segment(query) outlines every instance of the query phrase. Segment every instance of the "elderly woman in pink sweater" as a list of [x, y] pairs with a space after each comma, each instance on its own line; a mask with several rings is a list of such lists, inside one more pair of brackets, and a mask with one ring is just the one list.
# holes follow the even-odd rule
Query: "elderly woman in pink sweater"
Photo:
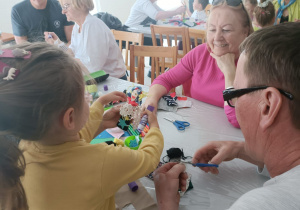
[[145, 102], [146, 106], [150, 104], [156, 107], [160, 98], [168, 93], [170, 89], [182, 84], [186, 95], [193, 98], [216, 106], [223, 107], [230, 123], [235, 127], [240, 127], [235, 116], [235, 110], [226, 103], [224, 104], [222, 93], [223, 90], [232, 86], [234, 80], [237, 61], [239, 57], [239, 46], [245, 38], [253, 32], [251, 21], [247, 13], [240, 0], [232, 1], [228, 2], [223, 0], [214, 0], [220, 2], [213, 2], [210, 15], [207, 24], [207, 42], [193, 49], [173, 68], [155, 79], [149, 91], [149, 96]]

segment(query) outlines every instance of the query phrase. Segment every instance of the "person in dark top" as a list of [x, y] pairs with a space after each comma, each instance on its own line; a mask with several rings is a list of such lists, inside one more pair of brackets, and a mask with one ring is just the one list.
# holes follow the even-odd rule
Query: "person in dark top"
[[17, 44], [26, 41], [32, 42], [39, 41], [44, 41], [44, 31], [52, 31], [56, 33], [62, 41], [66, 42], [70, 42], [71, 38], [72, 29], [74, 24], [73, 22], [68, 22], [65, 15], [62, 14], [62, 9], [57, 0], [25, 0], [13, 6], [11, 13], [11, 17], [13, 32]]

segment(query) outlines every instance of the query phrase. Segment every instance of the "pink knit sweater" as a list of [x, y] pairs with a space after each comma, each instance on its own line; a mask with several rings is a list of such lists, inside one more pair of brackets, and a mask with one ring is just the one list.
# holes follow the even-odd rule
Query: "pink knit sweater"
[[239, 128], [239, 125], [236, 119], [235, 113], [235, 109], [230, 107], [227, 105], [224, 108], [224, 103], [223, 98], [222, 92], [225, 88], [224, 76], [213, 57], [211, 57], [206, 45], [207, 44], [203, 44], [198, 46], [192, 50], [185, 56], [181, 60], [174, 68], [156, 78], [151, 85], [158, 84], [163, 85], [168, 91], [173, 88], [179, 85], [183, 84], [184, 91], [185, 95], [198, 100], [217, 106], [222, 107], [223, 106], [229, 122], [235, 127]]

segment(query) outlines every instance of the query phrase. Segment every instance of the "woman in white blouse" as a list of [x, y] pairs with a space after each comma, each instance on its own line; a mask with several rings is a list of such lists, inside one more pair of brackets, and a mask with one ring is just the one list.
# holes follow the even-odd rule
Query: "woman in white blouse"
[[66, 49], [86, 67], [90, 73], [102, 70], [111, 75], [110, 76], [127, 80], [126, 73], [126, 68], [120, 51], [112, 33], [103, 21], [89, 13], [94, 7], [93, 0], [59, 0], [62, 7], [62, 13], [66, 15], [68, 21], [72, 21], [75, 22], [72, 33], [71, 39], [71, 43], [68, 49], [59, 40], [55, 33], [51, 32], [45, 32], [45, 40], [49, 43], [58, 43], [58, 46]]

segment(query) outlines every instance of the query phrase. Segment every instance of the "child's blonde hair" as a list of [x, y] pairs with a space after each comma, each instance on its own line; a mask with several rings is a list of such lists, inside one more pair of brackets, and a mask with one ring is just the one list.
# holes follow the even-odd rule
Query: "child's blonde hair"
[[19, 48], [31, 52], [31, 56], [29, 59], [11, 58], [0, 58], [0, 61], [5, 63], [21, 71], [14, 80], [7, 81], [0, 78], [0, 134], [11, 134], [22, 139], [33, 140], [38, 140], [45, 136], [50, 128], [59, 117], [65, 111], [70, 107], [77, 109], [81, 108], [84, 95], [84, 84], [83, 77], [80, 65], [69, 55], [56, 47], [45, 43], [35, 43], [31, 44], [28, 43], [15, 46], [11, 49]]
[[257, 23], [262, 27], [266, 26], [271, 25], [274, 23], [275, 13], [275, 9], [273, 3], [269, 0], [261, 0], [254, 10], [254, 16]]

